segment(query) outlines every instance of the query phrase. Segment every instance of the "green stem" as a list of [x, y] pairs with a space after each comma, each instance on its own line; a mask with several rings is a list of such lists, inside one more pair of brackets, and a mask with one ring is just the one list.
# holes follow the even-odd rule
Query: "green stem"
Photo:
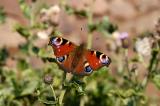
[[155, 47], [152, 51], [152, 56], [150, 60], [150, 63], [148, 67], [148, 74], [146, 78], [143, 79], [145, 80], [143, 80], [141, 85], [142, 85], [143, 88], [147, 88], [146, 87], [150, 78], [152, 78], [154, 74], [153, 72], [155, 72], [158, 64], [158, 59], [157, 58], [159, 53], [159, 49], [158, 42], [157, 43], [157, 47]]
[[[63, 99], [66, 92], [66, 89], [64, 89], [61, 92], [59, 97], [59, 104], [61, 106], [63, 105]], [[63, 77], [62, 83], [64, 84], [66, 81], [69, 82], [73, 76], [69, 77], [70, 74], [65, 73]], [[69, 78], [68, 78], [69, 77]]]
[[128, 75], [129, 77], [128, 76], [129, 81], [132, 81], [132, 75], [130, 70], [129, 67], [128, 54], [128, 49], [124, 49], [125, 62], [124, 65], [126, 66], [124, 66], [128, 73]]
[[90, 49], [92, 45], [92, 35], [91, 31], [88, 35], [87, 48]]
[[145, 68], [147, 68], [147, 65], [144, 60], [143, 56], [139, 54], [139, 59], [141, 63], [142, 63]]
[[52, 91], [55, 101], [57, 100], [54, 90], [52, 84], [50, 84], [50, 86], [52, 90]]
[[125, 51], [125, 62], [126, 68], [128, 72], [130, 79], [131, 77], [131, 73], [129, 69], [129, 65], [128, 61], [129, 63], [128, 58], [128, 49], [125, 49], [124, 53]]
[[[63, 102], [64, 94], [65, 96], [66, 89], [65, 89], [61, 91], [59, 98], [59, 105], [62, 106]], [[67, 74], [65, 73], [63, 76], [62, 84], [64, 84], [66, 79]]]
[[[34, 16], [33, 12], [31, 12], [30, 21], [30, 26], [32, 27], [34, 24]], [[33, 8], [33, 3], [31, 6], [31, 11], [34, 11], [32, 10]]]
[[[94, 1], [93, 1], [88, 11], [88, 24], [92, 24], [93, 22], [93, 13], [92, 13]], [[93, 36], [92, 32], [89, 32], [88, 36], [87, 47], [89, 50], [91, 48], [92, 44], [92, 36]]]
[[60, 95], [59, 98], [59, 105], [62, 106], [63, 102], [63, 99], [66, 92], [66, 89], [62, 90]]

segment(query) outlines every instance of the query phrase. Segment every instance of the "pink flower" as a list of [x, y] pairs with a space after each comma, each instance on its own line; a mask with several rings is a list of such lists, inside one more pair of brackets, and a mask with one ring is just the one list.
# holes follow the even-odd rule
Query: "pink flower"
[[123, 33], [119, 33], [119, 39], [122, 40], [127, 39], [129, 36], [127, 32], [121, 32]]
[[118, 32], [114, 32], [113, 35], [114, 39], [115, 37], [116, 43], [118, 46], [122, 46], [124, 48], [128, 48], [129, 44], [128, 38], [129, 36], [127, 32], [120, 32], [122, 33]]

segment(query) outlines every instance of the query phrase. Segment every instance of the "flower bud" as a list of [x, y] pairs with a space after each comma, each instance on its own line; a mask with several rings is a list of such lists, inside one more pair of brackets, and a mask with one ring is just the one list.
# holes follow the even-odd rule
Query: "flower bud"
[[47, 84], [52, 84], [53, 82], [53, 77], [51, 75], [47, 74], [44, 76], [44, 83]]
[[119, 37], [120, 41], [121, 39], [121, 44], [123, 48], [128, 48], [129, 46], [128, 33], [126, 32], [122, 32]]

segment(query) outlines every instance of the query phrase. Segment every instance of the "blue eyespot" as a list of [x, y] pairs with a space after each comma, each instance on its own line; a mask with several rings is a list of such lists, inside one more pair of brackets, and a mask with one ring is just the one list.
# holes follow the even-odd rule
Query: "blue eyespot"
[[56, 58], [58, 62], [62, 63], [64, 60], [65, 62], [66, 56], [67, 55], [59, 57]]
[[93, 71], [91, 67], [89, 65], [85, 67], [85, 72], [87, 73], [91, 73]]
[[106, 65], [110, 63], [110, 61], [108, 57], [106, 55], [102, 54], [101, 56], [100, 54], [100, 59], [101, 63]]
[[101, 64], [108, 64], [108, 60], [104, 59], [100, 61], [103, 63]]
[[53, 37], [51, 40], [51, 44], [54, 45], [58, 46], [61, 45], [62, 41], [62, 38], [57, 37]]

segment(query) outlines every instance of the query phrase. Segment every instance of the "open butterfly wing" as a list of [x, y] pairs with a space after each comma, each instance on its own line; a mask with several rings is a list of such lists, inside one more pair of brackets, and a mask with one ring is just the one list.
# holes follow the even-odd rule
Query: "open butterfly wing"
[[71, 42], [70, 42], [67, 40], [63, 38], [59, 37], [51, 37], [49, 43], [49, 45], [51, 45], [54, 51], [55, 56], [58, 57], [66, 55], [73, 51], [76, 47], [76, 45]]
[[111, 59], [109, 57], [102, 53], [98, 51], [89, 50], [85, 49], [85, 45], [83, 44], [79, 46], [77, 46], [71, 42], [63, 38], [59, 37], [52, 37], [51, 39], [50, 37], [49, 45], [51, 45], [54, 51], [54, 53], [56, 57], [58, 64], [65, 72], [70, 72], [75, 75], [86, 76], [84, 75], [89, 75], [94, 71], [92, 70], [96, 70], [104, 66], [109, 66], [110, 62], [111, 64]]
[[96, 70], [104, 66], [109, 66], [110, 62], [111, 64], [111, 59], [109, 57], [102, 53], [98, 51], [88, 50], [85, 55], [86, 56], [86, 60], [87, 60], [90, 66], [93, 70]]

